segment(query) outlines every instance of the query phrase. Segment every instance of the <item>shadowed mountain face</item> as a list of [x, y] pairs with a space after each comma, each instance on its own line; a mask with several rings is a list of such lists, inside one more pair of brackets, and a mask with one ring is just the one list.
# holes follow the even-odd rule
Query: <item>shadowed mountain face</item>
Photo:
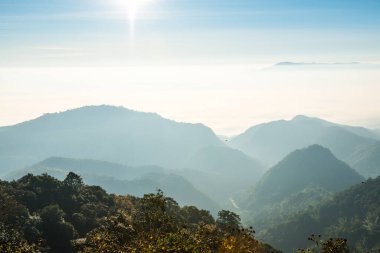
[[69, 171], [82, 175], [94, 175], [102, 177], [111, 177], [124, 180], [125, 179], [129, 180], [139, 178], [150, 173], [165, 173], [168, 171], [162, 167], [154, 166], [139, 166], [135, 167], [122, 165], [120, 164], [97, 160], [87, 159], [73, 159], [61, 157], [51, 157], [35, 164], [24, 169], [13, 171], [6, 176], [8, 180], [18, 179], [28, 173], [40, 173], [49, 172], [49, 174], [59, 179], [64, 179]]
[[359, 127], [353, 127], [331, 123], [320, 119], [303, 116], [298, 116], [289, 121], [281, 120], [255, 126], [249, 129], [244, 133], [232, 139], [229, 144], [233, 147], [243, 151], [247, 154], [268, 164], [273, 165], [282, 159], [289, 153], [297, 149], [303, 148], [315, 144], [319, 144], [330, 149], [333, 153], [338, 158], [344, 161], [349, 161], [352, 154], [359, 150], [375, 143], [378, 136], [367, 129]]
[[360, 174], [368, 178], [370, 177], [374, 178], [380, 175], [380, 142], [376, 142], [375, 144], [367, 146], [354, 152], [350, 158], [349, 157], [348, 163], [352, 165]]
[[360, 184], [354, 186], [342, 192], [336, 194], [332, 199], [318, 205], [303, 212], [294, 213], [293, 215], [284, 217], [275, 224], [264, 231], [258, 234], [259, 237], [274, 246], [286, 252], [291, 252], [294, 248], [311, 246], [311, 243], [304, 239], [305, 235], [316, 234], [322, 234], [324, 238], [335, 237], [340, 237], [347, 238], [350, 246], [354, 250], [351, 252], [376, 252], [380, 247], [380, 221], [379, 217], [380, 209], [378, 203], [380, 203], [380, 177], [374, 179], [370, 179]]
[[224, 145], [210, 129], [200, 124], [190, 124], [180, 123], [165, 119], [156, 114], [137, 112], [120, 107], [104, 106], [89, 106], [60, 113], [48, 114], [34, 120], [12, 126], [0, 128], [0, 160], [2, 172], [21, 168], [52, 156], [95, 159], [131, 165], [148, 165], [152, 164], [170, 168], [183, 167], [185, 162], [199, 149], [209, 146], [220, 146]]
[[265, 170], [262, 164], [240, 151], [226, 147], [208, 147], [200, 150], [191, 157], [188, 163], [188, 169], [182, 170], [178, 172], [193, 183], [197, 188], [211, 196], [215, 199], [221, 202], [225, 202], [231, 197], [250, 187], [260, 179]]
[[314, 145], [304, 149], [294, 151], [273, 167], [269, 169], [252, 190], [241, 197], [237, 202], [244, 214], [244, 219], [258, 229], [258, 231], [265, 230], [269, 225], [281, 220], [283, 216], [306, 209], [310, 206], [330, 198], [332, 193], [344, 190], [364, 180], [356, 171], [343, 162], [339, 160], [327, 149], [318, 145]]
[[256, 186], [254, 192], [252, 199], [262, 204], [277, 202], [281, 201], [288, 196], [301, 191], [309, 186], [318, 187], [330, 192], [337, 192], [346, 189], [351, 186], [362, 181], [363, 177], [359, 175], [356, 171], [343, 162], [337, 159], [329, 150], [318, 145], [314, 145], [304, 149], [294, 151], [273, 167], [266, 173]]
[[219, 206], [207, 196], [198, 190], [187, 180], [182, 177], [160, 167], [154, 166], [149, 166], [131, 167], [113, 163], [95, 160], [85, 159], [73, 159], [58, 157], [52, 157], [27, 168], [13, 172], [6, 177], [9, 179], [17, 179], [29, 173], [39, 175], [45, 173], [61, 180], [64, 179], [69, 172], [73, 172], [82, 176], [85, 182], [90, 185], [99, 185], [110, 193], [125, 195], [127, 194], [141, 197], [145, 194], [151, 193], [161, 189], [169, 196], [174, 198], [182, 205], [194, 205], [210, 211], [215, 215], [219, 209]]

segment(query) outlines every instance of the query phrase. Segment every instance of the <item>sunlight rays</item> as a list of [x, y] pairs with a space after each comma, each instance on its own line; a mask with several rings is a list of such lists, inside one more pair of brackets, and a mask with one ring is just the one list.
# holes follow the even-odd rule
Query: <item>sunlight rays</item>
[[117, 6], [119, 8], [126, 14], [126, 18], [128, 22], [129, 32], [130, 42], [130, 46], [131, 52], [133, 51], [135, 36], [135, 29], [136, 21], [139, 17], [140, 14], [141, 16], [141, 10], [146, 6], [153, 3], [154, 2], [156, 2], [156, 0], [112, 0]]

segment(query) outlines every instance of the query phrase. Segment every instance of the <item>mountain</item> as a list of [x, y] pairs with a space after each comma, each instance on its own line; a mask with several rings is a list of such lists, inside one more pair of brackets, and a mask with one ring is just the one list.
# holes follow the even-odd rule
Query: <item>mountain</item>
[[110, 193], [122, 195], [127, 195], [142, 196], [160, 189], [164, 191], [167, 195], [174, 198], [182, 205], [195, 205], [210, 211], [214, 214], [219, 210], [219, 206], [207, 196], [195, 188], [189, 181], [182, 177], [160, 167], [154, 166], [130, 167], [108, 162], [86, 159], [73, 159], [58, 157], [52, 157], [27, 168], [12, 173], [7, 176], [8, 179], [17, 179], [29, 173], [39, 175], [46, 173], [58, 179], [63, 180], [69, 172], [73, 172], [82, 176], [84, 181], [90, 185], [99, 185]]
[[360, 184], [358, 184], [342, 192], [338, 193], [330, 200], [302, 212], [285, 217], [278, 223], [274, 224], [258, 234], [258, 237], [285, 252], [290, 252], [297, 248], [310, 246], [310, 242], [305, 239], [305, 235], [320, 234], [325, 238], [336, 237], [340, 237], [348, 239], [349, 245], [353, 250], [352, 252], [376, 252], [380, 247], [380, 221], [379, 217], [380, 209], [380, 177], [374, 179], [370, 179]]
[[306, 148], [292, 152], [276, 165], [267, 171], [263, 177], [255, 187], [254, 194], [251, 199], [262, 204], [277, 202], [281, 201], [290, 195], [301, 191], [310, 186], [319, 187], [330, 192], [337, 192], [346, 189], [351, 186], [364, 180], [356, 171], [343, 162], [339, 160], [327, 149], [318, 145], [313, 145]]
[[312, 118], [304, 116], [297, 116], [289, 121], [282, 120], [261, 124], [250, 128], [242, 134], [232, 139], [228, 144], [233, 147], [238, 149], [255, 158], [271, 166], [275, 164], [283, 158], [289, 153], [297, 149], [303, 148], [315, 144], [319, 144], [330, 149], [333, 153], [338, 158], [344, 161], [348, 161], [353, 153], [362, 148], [372, 145], [376, 142], [378, 137], [371, 131], [364, 128], [347, 126], [333, 123], [316, 118]]
[[252, 190], [247, 192], [235, 200], [244, 221], [249, 224], [255, 227], [257, 231], [264, 231], [272, 224], [280, 223], [284, 216], [302, 211], [312, 206], [331, 199], [332, 194], [346, 189], [364, 180], [356, 171], [343, 162], [339, 160], [327, 149], [318, 145], [313, 145], [306, 148], [292, 152], [276, 165], [269, 169]]
[[207, 147], [202, 149], [201, 149], [190, 158], [187, 164], [188, 169], [182, 170], [178, 172], [193, 183], [197, 188], [216, 199], [221, 203], [227, 202], [229, 198], [236, 194], [237, 194], [256, 183], [264, 173], [265, 169], [262, 164], [240, 151], [226, 147]]
[[63, 180], [68, 172], [72, 171], [81, 175], [88, 174], [107, 177], [112, 177], [120, 179], [132, 179], [139, 178], [149, 173], [164, 173], [168, 170], [158, 166], [135, 166], [137, 167], [123, 165], [99, 160], [85, 159], [75, 159], [60, 157], [50, 157], [24, 169], [14, 171], [5, 176], [7, 180], [17, 179], [28, 173], [43, 173], [48, 170], [55, 177]]
[[354, 153], [352, 155], [348, 161], [360, 174], [367, 178], [371, 177], [375, 178], [380, 175], [380, 142], [376, 142], [375, 144], [367, 146], [363, 148], [358, 150]]
[[48, 157], [56, 156], [104, 160], [133, 166], [140, 165], [156, 165], [171, 168], [183, 167], [192, 154], [202, 148], [209, 146], [221, 146], [225, 145], [210, 129], [201, 124], [180, 123], [163, 118], [156, 114], [137, 112], [120, 107], [104, 106], [88, 106], [59, 113], [47, 114], [33, 120], [15, 125], [0, 128], [0, 156], [1, 172], [5, 172], [24, 167], [42, 160]]
[[[137, 112], [120, 107], [106, 106], [88, 106], [77, 109], [67, 111], [60, 113], [48, 114], [36, 119], [16, 125], [0, 128], [0, 171], [3, 175], [10, 171], [15, 171], [42, 160], [45, 161], [35, 166], [64, 169], [66, 173], [68, 168], [80, 169], [82, 173], [100, 176], [110, 176], [117, 179], [130, 180], [138, 178], [149, 172], [163, 172], [164, 168], [171, 170], [175, 170], [175, 174], [181, 175], [189, 181], [199, 189], [216, 199], [222, 204], [228, 201], [228, 197], [237, 193], [258, 181], [264, 170], [262, 165], [242, 152], [229, 147], [214, 134], [212, 130], [200, 124], [194, 124], [180, 123], [165, 119], [156, 114]], [[59, 157], [69, 157], [74, 159], [61, 161]]]

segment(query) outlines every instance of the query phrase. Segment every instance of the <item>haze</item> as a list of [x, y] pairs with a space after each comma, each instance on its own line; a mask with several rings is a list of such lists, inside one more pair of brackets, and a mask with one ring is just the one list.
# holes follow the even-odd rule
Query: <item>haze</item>
[[[149, 1], [129, 7], [116, 0], [78, 1], [21, 1], [17, 4], [7, 0], [0, 3], [0, 90], [1, 125], [9, 125], [33, 118], [47, 112], [55, 112], [90, 104], [107, 104], [120, 105], [141, 111], [156, 112], [168, 118], [188, 122], [201, 122], [213, 128], [218, 134], [229, 135], [238, 134], [251, 125], [280, 118], [288, 119], [298, 114], [305, 114], [343, 123], [380, 128], [380, 98], [380, 72], [377, 64], [380, 60], [379, 3], [375, 1], [310, 1], [303, 3], [296, 1], [217, 1], [181, 1], [165, 0]], [[286, 61], [302, 63], [322, 63], [293, 65], [286, 67], [272, 67], [277, 63]]]

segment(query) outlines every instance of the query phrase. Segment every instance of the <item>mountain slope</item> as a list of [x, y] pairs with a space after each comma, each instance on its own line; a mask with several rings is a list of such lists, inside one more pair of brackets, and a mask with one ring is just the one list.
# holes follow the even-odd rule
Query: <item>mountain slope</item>
[[283, 217], [291, 214], [300, 212], [312, 206], [331, 199], [332, 195], [364, 180], [358, 173], [343, 162], [339, 160], [327, 149], [318, 145], [313, 145], [306, 148], [292, 152], [276, 165], [267, 171], [260, 181], [258, 182], [252, 190], [236, 199], [243, 219], [247, 223], [255, 227], [257, 231], [264, 231], [273, 224], [282, 222]]
[[180, 123], [165, 119], [156, 114], [137, 112], [120, 107], [106, 106], [89, 106], [67, 111], [61, 113], [47, 114], [34, 120], [11, 126], [0, 128], [0, 160], [2, 172], [24, 167], [49, 157], [56, 156], [95, 159], [131, 165], [148, 165], [153, 164], [171, 168], [182, 167], [192, 154], [203, 147], [224, 145], [210, 129], [200, 124], [194, 124]]
[[66, 172], [73, 171], [80, 174], [88, 174], [100, 176], [112, 177], [120, 179], [133, 179], [141, 177], [146, 174], [155, 172], [160, 173], [165, 173], [167, 170], [161, 167], [150, 165], [152, 166], [139, 166], [133, 167], [99, 160], [85, 159], [75, 159], [60, 157], [50, 157], [31, 166], [29, 166], [25, 169], [17, 170], [10, 173], [5, 178], [9, 180], [17, 179], [29, 172], [43, 172], [46, 168], [51, 172], [55, 171], [57, 172], [56, 176], [61, 179], [65, 176]]
[[322, 234], [325, 238], [334, 237], [340, 237], [347, 238], [350, 246], [355, 250], [352, 252], [376, 252], [380, 247], [380, 221], [379, 217], [380, 209], [380, 177], [368, 180], [349, 189], [337, 194], [330, 200], [318, 206], [303, 212], [286, 217], [283, 217], [281, 221], [261, 232], [258, 236], [262, 239], [285, 252], [291, 252], [294, 248], [310, 246], [304, 235], [317, 234]]
[[295, 151], [288, 155], [280, 162], [269, 170], [263, 177], [256, 186], [254, 192], [254, 198], [261, 203], [268, 203], [281, 201], [288, 196], [303, 190], [309, 186], [316, 186], [330, 192], [337, 192], [345, 189], [353, 185], [362, 181], [363, 179], [360, 175], [346, 164], [335, 158], [333, 154], [327, 149], [318, 145], [314, 145], [307, 148]]
[[333, 123], [316, 118], [312, 118], [304, 116], [298, 116], [289, 121], [281, 120], [259, 125], [252, 127], [242, 134], [229, 141], [229, 145], [242, 151], [257, 159], [262, 161], [270, 165], [274, 165], [289, 153], [297, 149], [303, 148], [315, 144], [319, 144], [328, 148], [340, 159], [344, 161], [348, 161], [351, 155], [358, 150], [376, 142], [377, 136], [373, 133], [365, 128], [346, 126]]
[[9, 175], [7, 179], [17, 179], [28, 173], [40, 175], [46, 173], [61, 180], [64, 179], [69, 172], [73, 172], [82, 176], [84, 181], [88, 184], [93, 185], [99, 185], [111, 193], [123, 195], [127, 194], [131, 195], [140, 196], [153, 192], [159, 189], [163, 190], [168, 196], [176, 198], [181, 205], [195, 205], [208, 210], [215, 214], [219, 208], [217, 204], [207, 196], [195, 188], [189, 181], [162, 168], [154, 166], [133, 167], [129, 167], [118, 164], [96, 160], [82, 159], [73, 159], [58, 157], [54, 157], [45, 160], [25, 169], [14, 172]]
[[263, 174], [265, 170], [263, 166], [257, 161], [246, 155], [240, 151], [226, 147], [208, 147], [200, 150], [193, 155], [187, 164], [188, 169], [177, 172], [179, 173], [189, 180], [199, 189], [220, 202], [225, 202], [232, 196], [239, 193], [257, 182]]
[[353, 153], [348, 162], [362, 175], [367, 178], [371, 177], [374, 178], [380, 175], [380, 142], [377, 142], [376, 144], [370, 145], [359, 150], [354, 153]]

